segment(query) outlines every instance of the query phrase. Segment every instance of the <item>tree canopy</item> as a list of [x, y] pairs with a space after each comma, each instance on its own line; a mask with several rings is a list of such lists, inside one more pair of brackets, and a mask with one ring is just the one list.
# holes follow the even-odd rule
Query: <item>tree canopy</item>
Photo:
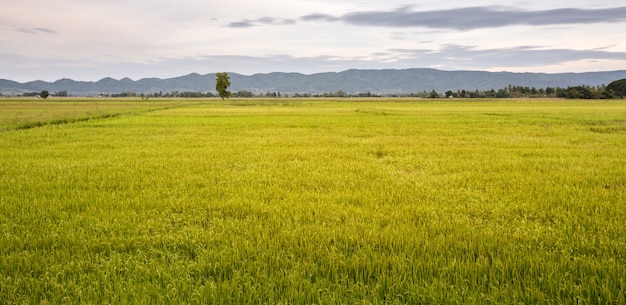
[[229, 98], [231, 96], [231, 92], [227, 90], [231, 83], [228, 75], [226, 72], [218, 73], [216, 75], [216, 90], [223, 101], [225, 98]]
[[625, 98], [626, 96], [626, 79], [620, 79], [622, 80], [617, 80], [612, 82], [607, 86], [607, 90], [612, 91], [614, 95], [621, 98]]

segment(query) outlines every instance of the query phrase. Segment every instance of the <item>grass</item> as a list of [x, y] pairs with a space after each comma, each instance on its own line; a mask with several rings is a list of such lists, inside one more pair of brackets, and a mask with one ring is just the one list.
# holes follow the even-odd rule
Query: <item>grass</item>
[[5, 98], [0, 100], [0, 132], [5, 130], [14, 129], [27, 129], [49, 125], [58, 125], [93, 119], [100, 119], [118, 116], [125, 114], [131, 114], [140, 112], [185, 105], [179, 101], [172, 100], [144, 101], [137, 99], [132, 102], [116, 100], [105, 100], [98, 98], [69, 98], [61, 100], [55, 99], [44, 100], [32, 98]]
[[[0, 147], [0, 300], [4, 303], [142, 303], [400, 304], [439, 303], [520, 304], [533, 303], [624, 304], [626, 299], [626, 106], [622, 101], [499, 100], [427, 102], [412, 100], [339, 100], [256, 99], [227, 101], [207, 100], [192, 104], [182, 100], [146, 107], [140, 101], [106, 102], [135, 109], [124, 115], [18, 130], [2, 100]], [[92, 100], [80, 104], [83, 110], [94, 107]], [[64, 113], [46, 120], [65, 119]], [[54, 102], [58, 108], [68, 102]]]

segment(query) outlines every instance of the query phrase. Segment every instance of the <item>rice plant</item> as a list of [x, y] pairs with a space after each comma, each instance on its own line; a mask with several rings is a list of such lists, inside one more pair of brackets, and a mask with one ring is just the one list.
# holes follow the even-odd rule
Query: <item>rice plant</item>
[[[428, 102], [392, 99], [343, 100], [238, 99], [224, 102], [216, 100], [170, 101], [168, 106], [143, 108], [140, 101], [126, 101], [122, 107], [139, 107], [122, 115], [49, 124], [30, 129], [6, 128], [0, 132], [0, 298], [6, 304], [38, 303], [281, 304], [419, 304], [626, 303], [626, 104], [618, 101], [498, 100]], [[11, 110], [1, 103], [5, 126]], [[81, 105], [87, 109], [95, 106], [89, 100]], [[62, 114], [45, 120], [66, 119]]]

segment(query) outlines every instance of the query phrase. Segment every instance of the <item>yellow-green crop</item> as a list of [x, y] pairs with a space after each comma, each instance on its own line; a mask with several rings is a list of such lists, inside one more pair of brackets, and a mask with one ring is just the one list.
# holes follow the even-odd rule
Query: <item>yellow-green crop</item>
[[[151, 107], [151, 111], [125, 111], [123, 115], [80, 120], [28, 129], [14, 129], [15, 123], [1, 121], [0, 142], [0, 299], [2, 303], [223, 304], [626, 304], [626, 105], [623, 101], [492, 100], [431, 102], [416, 100], [338, 100], [220, 100], [170, 101], [167, 107]], [[1, 120], [12, 116], [4, 101], [0, 101]], [[125, 101], [129, 105], [140, 105], [140, 101]]]

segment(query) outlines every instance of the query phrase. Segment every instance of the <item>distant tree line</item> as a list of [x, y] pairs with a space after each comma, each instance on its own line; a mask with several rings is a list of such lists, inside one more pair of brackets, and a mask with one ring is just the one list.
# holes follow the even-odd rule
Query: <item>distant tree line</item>
[[388, 94], [382, 95], [369, 92], [352, 94], [349, 94], [341, 90], [333, 93], [309, 94], [301, 94], [297, 93], [292, 96], [297, 97], [379, 97], [383, 96], [392, 97], [436, 98], [557, 98], [580, 99], [605, 99], [624, 98], [626, 94], [626, 90], [603, 85], [599, 86], [577, 86], [564, 88], [556, 87], [539, 88], [524, 86], [515, 86], [511, 85], [505, 88], [486, 90], [476, 90], [470, 91], [461, 89], [454, 91], [450, 90], [440, 93], [435, 90], [400, 94]]
[[[334, 92], [312, 93], [296, 93], [291, 95], [297, 98], [318, 97], [336, 97], [340, 98], [357, 97], [405, 97], [428, 98], [552, 98], [585, 99], [603, 99], [626, 98], [626, 78], [612, 82], [608, 85], [592, 86], [583, 85], [564, 88], [558, 87], [537, 88], [533, 87], [512, 85], [496, 90], [476, 90], [470, 91], [462, 89], [454, 91], [439, 92], [435, 90], [411, 93], [382, 95], [369, 92], [355, 93], [349, 93], [343, 90], [338, 90]], [[175, 91], [166, 93], [160, 92], [149, 94], [127, 91], [122, 93], [97, 95], [103, 97], [135, 97], [148, 98], [155, 97], [178, 98], [207, 98], [218, 97], [218, 95], [212, 92]], [[232, 97], [248, 98], [259, 97], [289, 97], [289, 95], [278, 91], [262, 93], [256, 93], [246, 90], [232, 92]], [[48, 91], [44, 90], [40, 92], [28, 92], [17, 96], [30, 97], [47, 97]], [[66, 90], [54, 92], [51, 96], [65, 97], [70, 95]]]
[[[26, 92], [16, 96], [21, 97], [40, 97], [46, 99], [48, 96], [52, 96], [65, 97], [69, 96], [68, 92], [64, 90], [62, 91], [58, 91], [50, 94], [48, 90], [43, 90], [39, 92]], [[1, 94], [0, 94], [1, 97], [3, 95]]]
[[175, 91], [164, 93], [161, 90], [160, 92], [151, 94], [141, 94], [139, 95], [143, 98], [157, 97], [176, 98], [191, 98], [216, 97], [215, 93], [209, 92], [204, 92], [206, 93], [201, 92], [187, 91]]
[[623, 98], [622, 94], [608, 86], [604, 85], [598, 86], [585, 86], [583, 85], [564, 88], [556, 87], [539, 88], [524, 86], [510, 86], [496, 90], [494, 89], [482, 91], [477, 90], [473, 91], [457, 90], [456, 92], [450, 91], [440, 94], [435, 91], [428, 93], [423, 93], [421, 97], [438, 98], [528, 98], [549, 98], [551, 97], [573, 99], [604, 99]]

